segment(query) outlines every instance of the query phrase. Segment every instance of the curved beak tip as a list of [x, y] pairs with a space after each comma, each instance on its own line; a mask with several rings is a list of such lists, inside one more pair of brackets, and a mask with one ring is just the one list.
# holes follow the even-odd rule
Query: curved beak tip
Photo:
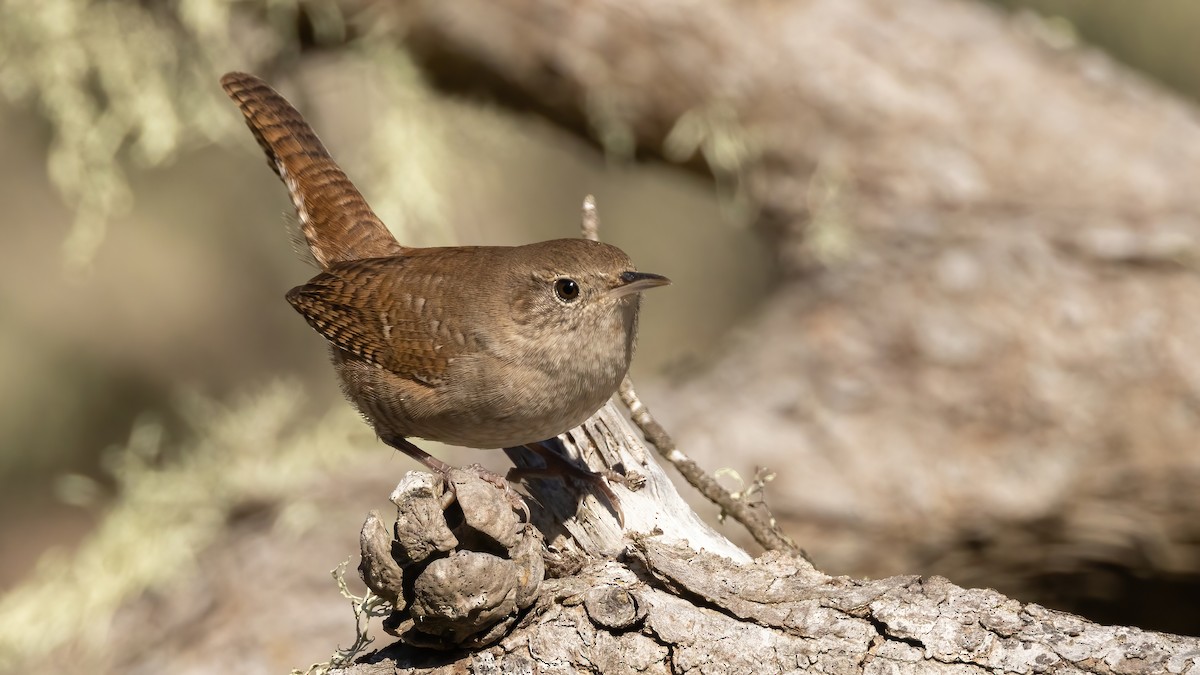
[[647, 282], [654, 286], [666, 285], [671, 283], [667, 277], [660, 275], [646, 272], [628, 271], [619, 275], [622, 281], [625, 285], [640, 282]]
[[621, 285], [613, 289], [612, 294], [620, 296], [643, 291], [656, 287], [668, 285], [672, 282], [667, 277], [651, 273], [630, 271], [620, 274]]

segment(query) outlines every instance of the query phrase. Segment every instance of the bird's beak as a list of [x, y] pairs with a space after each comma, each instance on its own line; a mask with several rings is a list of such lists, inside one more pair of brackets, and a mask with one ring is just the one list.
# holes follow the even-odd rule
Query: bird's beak
[[668, 285], [672, 282], [662, 275], [640, 272], [625, 272], [620, 275], [621, 285], [615, 287], [608, 292], [609, 297], [617, 298], [647, 290], [651, 288]]

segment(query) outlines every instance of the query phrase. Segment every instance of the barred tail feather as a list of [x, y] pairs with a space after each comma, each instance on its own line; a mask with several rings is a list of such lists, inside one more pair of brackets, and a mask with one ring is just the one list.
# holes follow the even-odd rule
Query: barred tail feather
[[231, 72], [221, 78], [221, 86], [240, 109], [248, 126], [267, 156], [269, 164], [286, 185], [299, 217], [301, 229], [309, 249], [320, 266], [326, 269], [334, 263], [360, 259], [402, 255], [406, 251], [374, 213], [357, 189], [332, 158], [311, 127], [290, 103], [259, 78], [245, 73]]

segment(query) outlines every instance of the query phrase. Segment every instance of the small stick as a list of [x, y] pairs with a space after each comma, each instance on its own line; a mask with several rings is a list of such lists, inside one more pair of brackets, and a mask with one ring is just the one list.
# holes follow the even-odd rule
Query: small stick
[[581, 218], [581, 233], [583, 238], [593, 241], [599, 241], [598, 233], [599, 227], [599, 219], [594, 195], [589, 194], [584, 197]]
[[684, 478], [706, 498], [743, 525], [759, 545], [768, 550], [777, 550], [807, 558], [803, 550], [779, 528], [773, 515], [756, 512], [746, 501], [736, 498], [713, 477], [706, 473], [695, 461], [679, 450], [671, 436], [652, 415], [636, 394], [631, 380], [627, 375], [618, 390], [621, 400], [630, 412], [631, 418], [663, 458], [675, 467]]
[[[631, 419], [640, 429], [648, 442], [700, 493], [744, 526], [759, 545], [768, 550], [777, 550], [807, 558], [803, 550], [779, 528], [775, 518], [768, 513], [756, 512], [746, 501], [736, 498], [713, 477], [706, 473], [699, 465], [680, 450], [664, 427], [653, 417], [637, 395], [630, 378], [626, 375], [618, 390], [620, 399], [630, 412]], [[599, 220], [594, 195], [586, 195], [582, 206], [581, 229], [583, 238], [598, 242]]]

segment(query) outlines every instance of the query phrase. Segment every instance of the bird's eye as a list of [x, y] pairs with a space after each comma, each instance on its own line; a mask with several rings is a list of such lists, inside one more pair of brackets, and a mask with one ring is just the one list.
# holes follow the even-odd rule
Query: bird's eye
[[579, 297], [580, 291], [577, 282], [569, 278], [559, 278], [554, 283], [554, 289], [557, 296], [565, 302], [573, 302]]

